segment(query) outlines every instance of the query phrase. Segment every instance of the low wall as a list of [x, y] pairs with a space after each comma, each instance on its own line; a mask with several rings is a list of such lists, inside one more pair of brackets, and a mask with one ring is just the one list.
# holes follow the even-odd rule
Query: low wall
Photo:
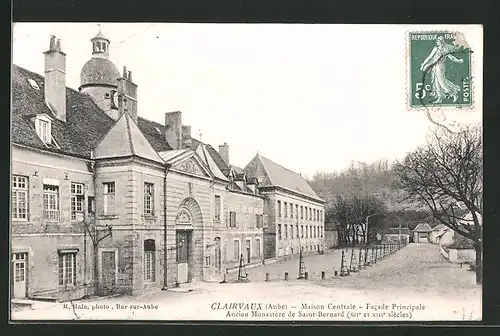
[[465, 250], [457, 250], [457, 261], [460, 262], [471, 262], [475, 263], [476, 259], [476, 254], [474, 249], [467, 249]]
[[453, 263], [459, 263], [468, 262], [475, 263], [476, 259], [475, 250], [471, 249], [446, 249], [442, 247], [444, 246], [440, 246], [440, 251], [443, 256], [449, 261]]

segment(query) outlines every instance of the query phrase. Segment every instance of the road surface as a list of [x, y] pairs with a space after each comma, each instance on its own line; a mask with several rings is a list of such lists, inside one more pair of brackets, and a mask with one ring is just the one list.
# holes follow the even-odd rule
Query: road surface
[[[310, 275], [309, 280], [297, 280], [298, 259], [248, 269], [250, 283], [198, 283], [187, 285], [193, 291], [186, 293], [168, 291], [137, 297], [119, 297], [98, 300], [51, 304], [38, 309], [14, 311], [12, 319], [98, 319], [105, 320], [128, 319], [135, 320], [264, 320], [268, 321], [285, 320], [351, 320], [384, 321], [473, 320], [481, 319], [481, 287], [475, 284], [474, 273], [457, 265], [448, 263], [440, 254], [437, 246], [430, 244], [410, 244], [372, 266], [345, 277], [334, 277], [332, 265], [341, 252], [305, 257], [305, 265]], [[284, 281], [280, 275], [289, 271], [289, 281]], [[265, 273], [271, 273], [271, 281], [265, 282]], [[321, 270], [327, 271], [325, 279], [321, 279]]]

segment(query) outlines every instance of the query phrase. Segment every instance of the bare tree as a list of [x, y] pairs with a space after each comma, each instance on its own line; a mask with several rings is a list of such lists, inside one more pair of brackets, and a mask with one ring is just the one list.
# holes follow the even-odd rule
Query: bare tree
[[[404, 190], [409, 200], [426, 206], [436, 220], [463, 236], [471, 239], [474, 243], [476, 254], [476, 283], [482, 283], [481, 269], [482, 261], [482, 227], [483, 205], [482, 192], [483, 188], [482, 151], [482, 134], [480, 126], [466, 126], [460, 133], [452, 133], [442, 129], [437, 129], [428, 140], [427, 144], [407, 154], [404, 160], [394, 165], [394, 172], [396, 176], [395, 187]], [[464, 218], [461, 208], [466, 210], [471, 219]]]
[[339, 240], [342, 245], [353, 246], [365, 240], [367, 234], [365, 225], [367, 216], [386, 211], [386, 207], [383, 201], [372, 195], [364, 195], [354, 194], [348, 197], [342, 196], [338, 196], [334, 202], [332, 207], [329, 211], [329, 215], [337, 225], [337, 231], [339, 235]]

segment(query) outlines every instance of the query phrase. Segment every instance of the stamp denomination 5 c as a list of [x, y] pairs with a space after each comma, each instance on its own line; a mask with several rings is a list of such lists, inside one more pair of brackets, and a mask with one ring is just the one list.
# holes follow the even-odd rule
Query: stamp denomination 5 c
[[410, 109], [449, 107], [456, 108], [470, 108], [473, 103], [473, 91], [471, 85], [472, 74], [471, 67], [472, 50], [461, 33], [449, 31], [421, 31], [419, 32], [410, 32], [408, 38], [408, 69], [409, 73], [408, 90], [408, 103]]

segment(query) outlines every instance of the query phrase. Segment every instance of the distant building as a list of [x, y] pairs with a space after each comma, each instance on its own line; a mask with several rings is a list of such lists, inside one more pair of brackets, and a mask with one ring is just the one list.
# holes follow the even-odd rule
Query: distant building
[[429, 242], [429, 235], [432, 230], [429, 224], [427, 223], [420, 223], [412, 230], [413, 236], [413, 241], [416, 243], [425, 243]]
[[404, 227], [402, 228], [390, 228], [386, 229], [381, 232], [381, 242], [384, 244], [396, 244], [399, 242], [404, 243], [408, 243], [409, 241], [410, 232], [408, 228]]

